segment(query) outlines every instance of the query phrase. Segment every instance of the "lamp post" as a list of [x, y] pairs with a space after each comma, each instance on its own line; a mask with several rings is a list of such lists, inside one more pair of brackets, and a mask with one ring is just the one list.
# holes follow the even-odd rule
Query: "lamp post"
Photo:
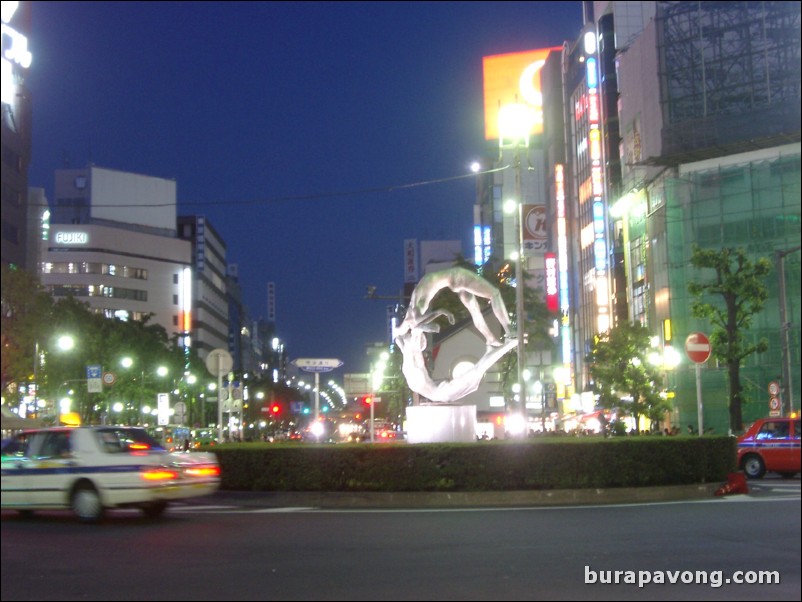
[[[38, 368], [42, 360], [42, 353], [40, 349], [38, 340], [35, 345], [34, 381], [35, 385], [34, 394], [34, 406], [38, 413], [38, 406], [39, 380]], [[60, 335], [57, 340], [57, 346], [60, 351], [65, 352], [71, 351], [75, 345], [75, 339], [70, 335]], [[54, 416], [54, 422], [55, 426], [60, 426], [60, 413], [58, 400], [54, 400], [53, 404]]]
[[779, 286], [778, 292], [780, 313], [782, 349], [783, 395], [783, 403], [787, 408], [787, 416], [793, 412], [793, 397], [791, 375], [791, 365], [789, 345], [789, 336], [790, 324], [787, 320], [786, 309], [786, 287], [784, 271], [784, 260], [787, 255], [794, 252], [799, 251], [802, 246], [798, 246], [782, 251], [776, 251]]
[[[525, 434], [527, 420], [526, 407], [527, 391], [524, 377], [525, 361], [525, 339], [524, 281], [523, 266], [524, 257], [523, 248], [523, 200], [520, 149], [528, 148], [530, 135], [535, 119], [531, 107], [520, 103], [515, 103], [501, 107], [499, 114], [499, 141], [501, 149], [508, 148], [514, 149], [514, 173], [515, 217], [514, 221], [516, 250], [516, 319], [517, 341], [517, 375], [521, 412]], [[512, 203], [506, 202], [507, 207], [512, 207]]]
[[535, 396], [541, 404], [541, 425], [542, 433], [545, 434], [546, 432], [545, 405], [543, 398], [543, 384], [541, 380], [536, 380], [533, 387]]
[[380, 390], [384, 378], [384, 374], [389, 356], [388, 351], [383, 351], [380, 355], [379, 361], [374, 365], [371, 376], [371, 385], [372, 393], [370, 403], [370, 442], [375, 443], [375, 411], [376, 397], [375, 393]]
[[[161, 378], [166, 377], [169, 371], [167, 367], [163, 366], [158, 366], [152, 374], [147, 374], [144, 368], [140, 369], [138, 382], [136, 387], [137, 397], [135, 404], [135, 412], [133, 407], [131, 412], [135, 417], [134, 421], [139, 422], [141, 418], [142, 408], [142, 398], [146, 391], [147, 376], [151, 376], [154, 374]], [[128, 356], [121, 358], [120, 363], [121, 367], [126, 370], [130, 370], [134, 366], [135, 362], [133, 358]], [[131, 380], [137, 381], [135, 375]]]

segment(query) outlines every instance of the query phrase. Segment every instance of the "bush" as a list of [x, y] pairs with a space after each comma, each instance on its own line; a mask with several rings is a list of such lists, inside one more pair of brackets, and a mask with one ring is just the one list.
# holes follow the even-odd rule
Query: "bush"
[[222, 489], [254, 491], [325, 491], [346, 492], [369, 491], [477, 491], [606, 488], [708, 483], [726, 480], [727, 474], [736, 470], [736, 439], [723, 436], [703, 437], [543, 438], [523, 441], [496, 441], [465, 444], [401, 444], [289, 445], [265, 443], [228, 444], [208, 449], [217, 455], [222, 471]]

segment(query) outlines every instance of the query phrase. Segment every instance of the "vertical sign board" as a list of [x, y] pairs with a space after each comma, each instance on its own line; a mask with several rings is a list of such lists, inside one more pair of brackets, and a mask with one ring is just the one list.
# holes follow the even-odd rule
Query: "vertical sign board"
[[418, 274], [419, 272], [417, 239], [406, 239], [404, 242], [404, 279], [405, 283], [416, 283], [419, 279]]
[[159, 393], [157, 399], [157, 422], [159, 426], [163, 426], [169, 424], [170, 411], [169, 402], [169, 393]]
[[780, 393], [780, 384], [776, 381], [771, 381], [768, 386], [768, 391], [770, 396], [769, 403], [769, 417], [780, 417], [782, 414], [782, 403], [779, 397]]
[[99, 365], [86, 365], [87, 389], [87, 393], [102, 393], [102, 367]]

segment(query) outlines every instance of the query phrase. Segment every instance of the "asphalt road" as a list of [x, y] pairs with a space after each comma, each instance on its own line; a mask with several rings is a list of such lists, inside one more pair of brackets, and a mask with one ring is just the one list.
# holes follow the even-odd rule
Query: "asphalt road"
[[[655, 600], [800, 600], [800, 480], [763, 480], [746, 495], [663, 502], [517, 507], [329, 508], [275, 505], [275, 499], [221, 494], [198, 502], [172, 507], [162, 519], [150, 522], [132, 511], [115, 511], [100, 525], [82, 525], [67, 513], [43, 513], [26, 520], [11, 512], [2, 512], [2, 600]], [[779, 579], [779, 583], [735, 584], [740, 579]]]

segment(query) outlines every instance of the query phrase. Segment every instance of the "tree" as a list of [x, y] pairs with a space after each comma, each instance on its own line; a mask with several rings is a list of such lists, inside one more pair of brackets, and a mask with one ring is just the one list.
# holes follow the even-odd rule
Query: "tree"
[[[647, 360], [651, 350], [651, 334], [648, 328], [640, 324], [622, 323], [597, 338], [587, 359], [590, 367], [590, 372], [601, 406], [608, 410], [614, 410], [623, 415], [634, 416], [636, 429], [640, 431], [640, 417], [645, 415], [653, 420], [659, 419], [669, 408], [669, 404], [660, 396], [657, 384], [661, 377], [659, 369]], [[630, 399], [624, 400], [624, 395]]]
[[21, 269], [13, 269], [3, 263], [2, 270], [2, 325], [0, 337], [2, 346], [0, 357], [2, 364], [2, 390], [6, 391], [7, 387], [15, 388], [29, 380], [33, 373], [37, 343], [44, 343], [43, 338], [49, 328], [52, 305], [52, 298], [43, 289], [35, 276]]
[[[751, 262], [744, 248], [725, 248], [718, 250], [706, 250], [694, 245], [691, 260], [693, 267], [702, 270], [714, 270], [714, 276], [711, 282], [691, 282], [688, 286], [689, 293], [695, 298], [691, 306], [691, 312], [694, 317], [708, 320], [713, 327], [711, 338], [712, 355], [727, 366], [729, 387], [729, 406], [730, 430], [743, 431], [742, 404], [742, 387], [740, 381], [740, 366], [742, 360], [752, 354], [765, 352], [768, 347], [767, 341], [762, 339], [756, 343], [750, 343], [743, 333], [751, 326], [754, 315], [761, 311], [768, 297], [768, 289], [763, 280], [772, 270], [771, 262], [764, 257]], [[710, 296], [722, 298], [723, 306], [705, 298]]]

